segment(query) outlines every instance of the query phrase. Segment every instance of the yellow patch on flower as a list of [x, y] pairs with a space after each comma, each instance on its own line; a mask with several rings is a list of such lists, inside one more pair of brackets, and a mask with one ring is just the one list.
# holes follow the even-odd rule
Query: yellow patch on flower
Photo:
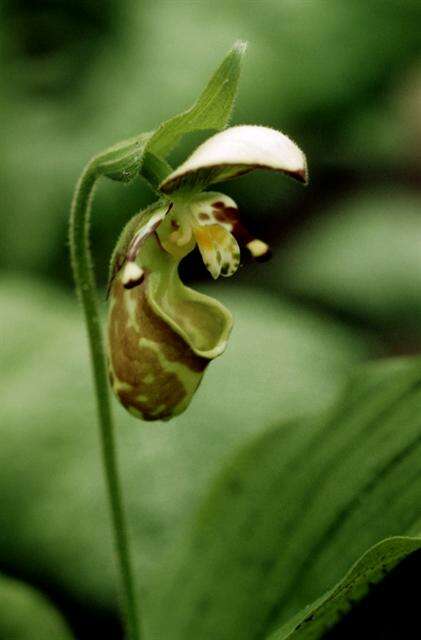
[[232, 275], [238, 268], [240, 261], [240, 250], [237, 242], [230, 232], [218, 224], [203, 226], [194, 226], [193, 232], [205, 265], [215, 280], [221, 275], [227, 277]]

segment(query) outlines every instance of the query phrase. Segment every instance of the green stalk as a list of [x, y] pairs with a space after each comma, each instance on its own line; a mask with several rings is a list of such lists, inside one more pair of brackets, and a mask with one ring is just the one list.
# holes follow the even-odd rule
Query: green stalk
[[73, 272], [77, 291], [83, 306], [89, 341], [99, 421], [102, 456], [114, 534], [114, 540], [122, 584], [123, 602], [127, 635], [130, 640], [140, 640], [140, 617], [136, 603], [135, 589], [129, 545], [126, 517], [123, 505], [122, 493], [118, 470], [113, 421], [111, 410], [106, 358], [104, 348], [93, 264], [89, 239], [89, 230], [91, 207], [95, 183], [102, 173], [96, 158], [88, 165], [78, 181], [72, 203], [70, 219], [70, 244]]

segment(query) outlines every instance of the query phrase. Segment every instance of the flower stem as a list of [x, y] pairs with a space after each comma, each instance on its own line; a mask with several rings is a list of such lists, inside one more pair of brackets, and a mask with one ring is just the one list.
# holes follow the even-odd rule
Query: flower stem
[[102, 454], [114, 535], [114, 540], [122, 582], [124, 612], [127, 633], [130, 640], [140, 640], [140, 617], [136, 603], [135, 590], [130, 553], [126, 519], [123, 503], [121, 486], [119, 477], [108, 381], [106, 359], [104, 349], [94, 271], [90, 248], [89, 235], [90, 214], [95, 184], [100, 174], [96, 164], [93, 160], [87, 167], [78, 182], [72, 203], [70, 221], [70, 244], [73, 272], [77, 291], [83, 306], [88, 333], [96, 396], [100, 431]]

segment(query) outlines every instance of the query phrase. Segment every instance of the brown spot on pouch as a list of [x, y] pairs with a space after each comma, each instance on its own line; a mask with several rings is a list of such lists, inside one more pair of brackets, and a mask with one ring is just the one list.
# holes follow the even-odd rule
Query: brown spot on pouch
[[[125, 408], [133, 407], [139, 410], [146, 419], [161, 419], [172, 416], [174, 407], [178, 405], [187, 394], [176, 373], [167, 370], [155, 350], [147, 345], [139, 345], [140, 338], [145, 338], [157, 344], [160, 351], [166, 360], [181, 363], [195, 372], [201, 373], [210, 361], [196, 355], [182, 338], [167, 325], [154, 311], [148, 303], [145, 293], [147, 277], [142, 285], [130, 290], [125, 290], [119, 278], [114, 281], [112, 288], [113, 305], [110, 313], [109, 326], [110, 359], [114, 374], [110, 372], [111, 384], [115, 386], [117, 381], [128, 387], [115, 390]], [[125, 296], [130, 296], [135, 303], [136, 327], [131, 324]], [[158, 414], [153, 412], [159, 407], [163, 407]], [[145, 396], [140, 401], [137, 396]]]
[[[175, 373], [168, 372], [162, 368], [159, 358], [152, 348], [144, 346], [137, 349], [137, 384], [132, 386], [130, 390], [123, 389], [117, 390], [117, 395], [125, 408], [134, 408], [141, 412], [146, 420], [164, 419], [172, 416], [174, 407], [178, 405], [186, 395], [186, 391]], [[151, 374], [154, 376], [153, 381], [147, 384], [144, 380], [146, 376]], [[157, 412], [158, 407], [162, 408]]]

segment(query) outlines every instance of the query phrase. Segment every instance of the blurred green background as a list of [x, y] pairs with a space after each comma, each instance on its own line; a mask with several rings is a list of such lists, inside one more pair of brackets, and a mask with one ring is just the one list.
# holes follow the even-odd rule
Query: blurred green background
[[[189, 412], [169, 425], [143, 426], [118, 410], [119, 438], [137, 563], [146, 599], [149, 580], [161, 555], [195, 507], [221, 463], [250, 436], [277, 420], [326, 407], [339, 391], [351, 367], [372, 358], [421, 352], [421, 5], [419, 0], [258, 0], [254, 1], [114, 0], [3, 0], [1, 7], [0, 109], [1, 279], [0, 492], [2, 503], [0, 529], [0, 569], [44, 591], [62, 610], [80, 639], [106, 624], [110, 639], [121, 637], [116, 615], [116, 581], [98, 451], [86, 344], [81, 314], [73, 295], [67, 243], [68, 210], [75, 181], [91, 155], [119, 140], [149, 129], [190, 105], [235, 39], [249, 41], [233, 123], [257, 123], [278, 128], [294, 138], [307, 154], [311, 181], [306, 189], [276, 175], [257, 173], [220, 186], [238, 202], [243, 219], [252, 232], [272, 244], [274, 256], [269, 263], [245, 265], [237, 277], [211, 288], [233, 310], [237, 324], [226, 356], [212, 366]], [[108, 259], [125, 220], [154, 199], [145, 182], [138, 180], [126, 186], [105, 181], [97, 191], [92, 230], [99, 285], [106, 283]], [[184, 279], [206, 289], [209, 280], [196, 254], [183, 265]], [[199, 138], [186, 138], [170, 158], [174, 164], [186, 156]]]

